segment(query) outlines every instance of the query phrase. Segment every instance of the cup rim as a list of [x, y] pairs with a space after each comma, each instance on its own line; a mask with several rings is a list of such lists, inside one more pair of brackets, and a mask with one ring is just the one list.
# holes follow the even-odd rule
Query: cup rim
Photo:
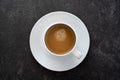
[[[57, 23], [53, 23], [48, 27], [47, 28], [44, 33], [44, 40], [45, 48], [51, 55], [56, 56], [64, 56], [68, 55], [73, 52], [73, 49], [74, 51], [77, 43], [77, 35], [75, 29], [72, 28], [74, 27], [71, 27], [68, 23], [60, 22], [55, 22]], [[48, 30], [49, 29], [54, 25], [56, 25], [57, 24], [62, 24], [66, 25], [72, 29], [75, 35], [75, 39], [76, 37], [75, 42], [75, 43], [72, 49], [69, 51], [63, 54], [60, 54], [60, 55], [53, 52], [49, 50], [45, 42], [45, 37], [46, 33]]]

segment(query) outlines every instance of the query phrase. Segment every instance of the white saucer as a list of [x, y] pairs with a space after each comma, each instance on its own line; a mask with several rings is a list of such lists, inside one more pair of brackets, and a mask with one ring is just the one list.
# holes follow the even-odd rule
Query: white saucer
[[[87, 29], [83, 22], [77, 17], [74, 15], [70, 13], [61, 11], [55, 11], [57, 12], [52, 12], [48, 14], [47, 14], [38, 20], [34, 26], [31, 32], [30, 37], [30, 46], [32, 53], [34, 57], [37, 61], [39, 64], [48, 69], [54, 71], [64, 71], [69, 70], [75, 67], [81, 63], [86, 56], [89, 48], [90, 42], [89, 34]], [[77, 44], [76, 47], [80, 52], [81, 50], [81, 53], [83, 53], [82, 57], [79, 59], [78, 59], [74, 56], [71, 54], [67, 55], [69, 56], [59, 57], [54, 57], [50, 58], [52, 57], [45, 54], [48, 53], [45, 49], [43, 45], [44, 45], [43, 38], [43, 34], [46, 28], [49, 27], [50, 24], [58, 22], [61, 22], [60, 23], [62, 22], [67, 23], [74, 27], [74, 28], [76, 31], [78, 38], [79, 39]]]

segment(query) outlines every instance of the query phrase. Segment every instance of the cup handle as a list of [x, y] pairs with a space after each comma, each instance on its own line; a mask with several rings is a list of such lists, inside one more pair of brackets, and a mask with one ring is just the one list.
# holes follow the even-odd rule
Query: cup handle
[[79, 59], [82, 57], [82, 53], [78, 50], [76, 49], [71, 53]]

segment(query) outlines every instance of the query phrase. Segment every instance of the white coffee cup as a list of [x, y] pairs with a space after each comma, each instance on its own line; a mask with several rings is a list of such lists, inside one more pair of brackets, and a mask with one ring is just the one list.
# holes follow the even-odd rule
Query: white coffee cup
[[[74, 28], [74, 26], [73, 28], [70, 24], [62, 22], [57, 22], [56, 23], [52, 23], [52, 24], [48, 26], [50, 27], [47, 27], [44, 33], [44, 39], [43, 37], [44, 41], [44, 45], [45, 49], [49, 52], [47, 53], [50, 54], [54, 56], [60, 57], [67, 56], [70, 54], [73, 54], [76, 58], [81, 59], [79, 58], [83, 55], [82, 54], [78, 49], [76, 49], [77, 42], [78, 44], [78, 40], [77, 37], [78, 39], [77, 34]], [[57, 24], [64, 24], [70, 27], [73, 31], [75, 35], [76, 39], [75, 38], [75, 43], [72, 49], [69, 51], [63, 54], [57, 54], [50, 51], [47, 46], [45, 42], [45, 36], [49, 28], [50, 28], [54, 25], [56, 25]]]

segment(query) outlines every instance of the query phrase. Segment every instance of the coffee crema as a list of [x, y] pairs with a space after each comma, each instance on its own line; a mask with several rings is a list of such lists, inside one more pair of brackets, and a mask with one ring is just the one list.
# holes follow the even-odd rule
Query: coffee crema
[[47, 31], [45, 35], [45, 43], [48, 49], [52, 52], [59, 55], [62, 54], [64, 54], [68, 52], [73, 48], [75, 44], [76, 38], [74, 31], [68, 26], [64, 24], [56, 24], [52, 26], [47, 30]]

